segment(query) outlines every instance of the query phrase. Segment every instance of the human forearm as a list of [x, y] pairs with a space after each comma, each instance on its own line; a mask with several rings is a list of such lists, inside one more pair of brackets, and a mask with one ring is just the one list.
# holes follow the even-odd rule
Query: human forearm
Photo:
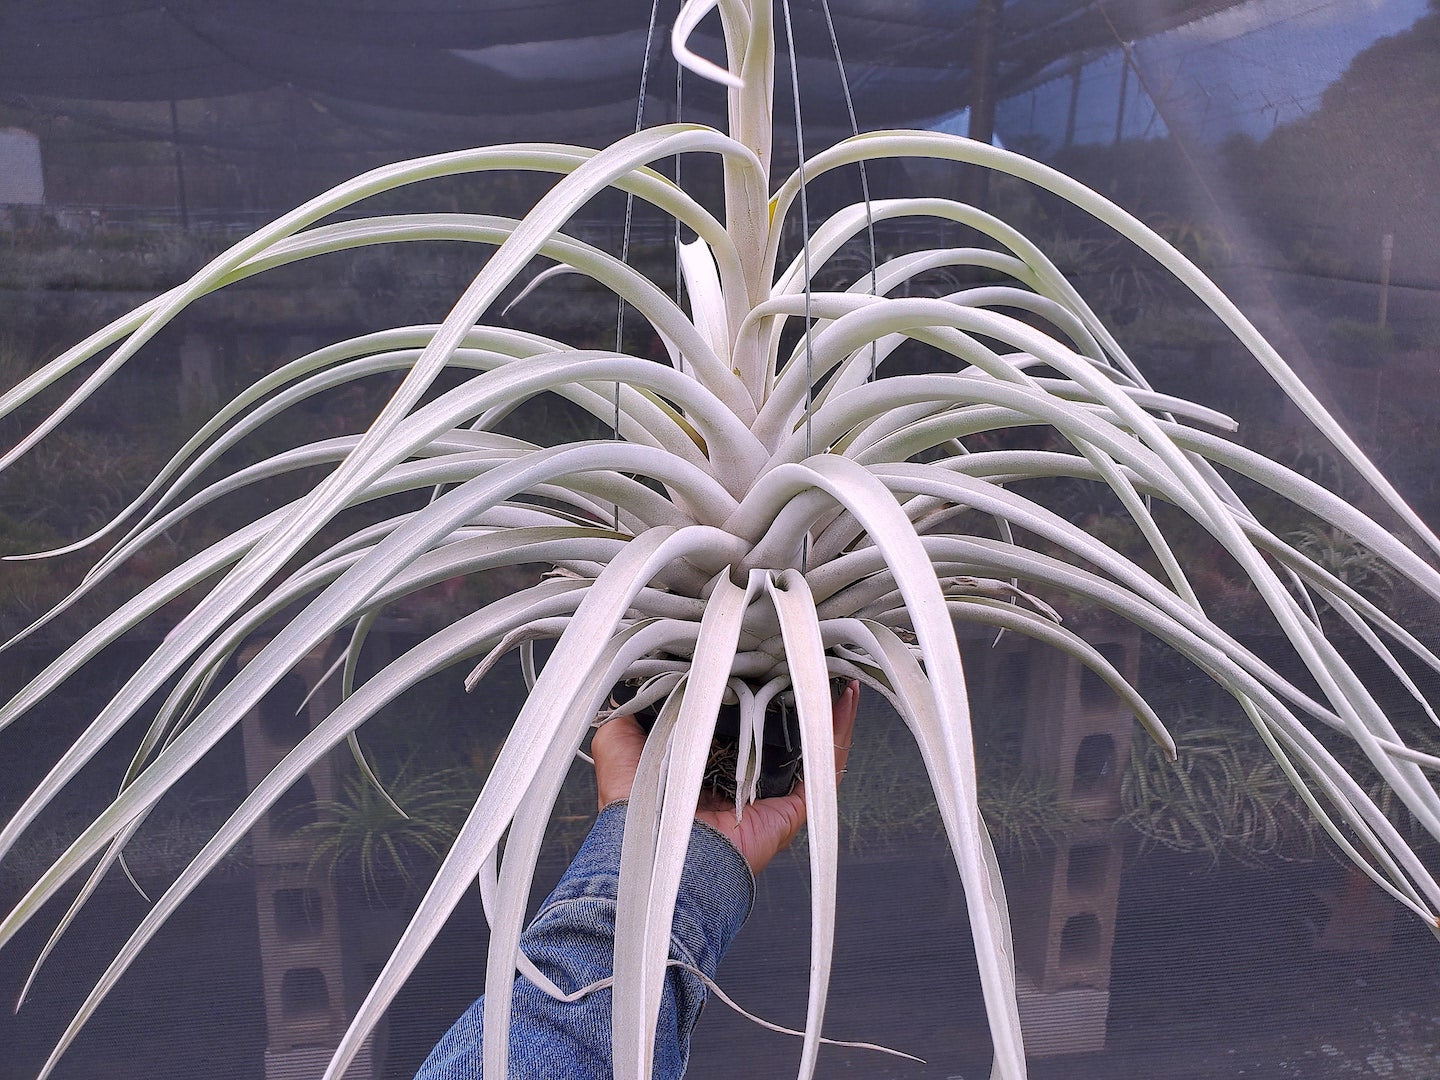
[[[672, 925], [670, 957], [678, 963], [667, 970], [656, 1042], [655, 1071], [656, 1080], [679, 1080], [688, 1059], [690, 1035], [705, 999], [704, 985], [686, 966], [711, 976], [750, 910], [754, 884], [746, 862], [730, 842], [698, 821], [693, 828]], [[522, 936], [521, 947], [538, 968], [567, 994], [611, 976], [624, 803], [607, 806], [569, 869]], [[607, 986], [568, 1003], [555, 1001], [524, 977], [517, 977], [514, 988], [509, 1080], [551, 1080], [558, 1077], [609, 1080], [611, 1076], [611, 993]], [[481, 1074], [483, 997], [446, 1033], [417, 1075], [417, 1080], [478, 1080]]]

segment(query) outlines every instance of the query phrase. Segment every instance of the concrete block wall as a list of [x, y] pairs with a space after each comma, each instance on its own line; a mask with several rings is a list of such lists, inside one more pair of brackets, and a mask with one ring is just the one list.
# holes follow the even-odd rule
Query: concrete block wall
[[[1031, 1056], [1102, 1050], [1124, 845], [1112, 825], [1120, 812], [1121, 777], [1128, 762], [1135, 723], [1132, 713], [1099, 677], [1062, 652], [1021, 639], [1013, 639], [999, 647], [990, 661], [992, 695], [1001, 680], [1011, 692], [1023, 694], [1021, 757], [1026, 774], [1053, 782], [1059, 802], [1086, 822], [1053, 851], [1032, 858], [1007, 879], [1020, 984], [1021, 1018]], [[1130, 682], [1138, 678], [1140, 639], [1136, 631], [1096, 631], [1085, 635]]]
[[1108, 990], [1123, 844], [1107, 829], [1071, 836], [1067, 844], [1026, 866], [1017, 885], [1006, 887], [1018, 902], [1012, 904], [1017, 963], [1042, 993], [1081, 986]]
[[[320, 1075], [348, 1025], [347, 962], [339, 897], [325, 873], [312, 869], [313, 843], [299, 830], [316, 816], [312, 803], [335, 798], [339, 779], [328, 754], [305, 774], [252, 830], [261, 965], [267, 1025], [265, 1080], [309, 1080]], [[301, 709], [301, 704], [327, 671], [329, 658], [323, 647], [310, 654], [245, 717], [241, 724], [247, 777], [253, 787], [337, 704], [325, 686]], [[368, 1044], [345, 1075], [347, 1080], [368, 1080], [379, 1071]], [[257, 644], [242, 651], [240, 664], [248, 663], [261, 648]]]
[[[1022, 762], [1027, 773], [1053, 779], [1059, 800], [1084, 818], [1100, 821], [1113, 820], [1120, 812], [1121, 778], [1129, 757], [1134, 725], [1133, 715], [1102, 679], [1068, 655], [1044, 646], [1031, 645]], [[1139, 633], [1121, 631], [1085, 635], [1132, 684], [1138, 676]]]

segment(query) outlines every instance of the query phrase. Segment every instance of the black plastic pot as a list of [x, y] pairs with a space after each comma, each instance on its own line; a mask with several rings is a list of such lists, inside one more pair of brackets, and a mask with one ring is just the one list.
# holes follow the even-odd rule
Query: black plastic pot
[[[760, 773], [757, 790], [759, 799], [789, 794], [800, 775], [802, 754], [798, 712], [777, 697], [766, 709]], [[718, 713], [710, 760], [706, 773], [706, 785], [728, 797], [733, 797], [740, 731], [740, 710], [738, 705], [722, 705]], [[648, 735], [658, 718], [659, 703], [641, 709], [633, 715]], [[634, 696], [637, 687], [622, 683], [615, 688], [612, 700], [621, 705]]]

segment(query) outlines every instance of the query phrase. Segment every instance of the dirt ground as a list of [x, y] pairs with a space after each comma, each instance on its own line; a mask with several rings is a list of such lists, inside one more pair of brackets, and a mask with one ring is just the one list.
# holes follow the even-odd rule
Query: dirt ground
[[[1202, 1080], [1243, 1077], [1261, 1080], [1326, 1080], [1353, 1077], [1429, 1080], [1440, 1078], [1440, 944], [1418, 923], [1397, 912], [1388, 951], [1327, 952], [1312, 945], [1326, 912], [1313, 893], [1340, 872], [1334, 867], [1297, 868], [1290, 873], [1195, 873], [1193, 867], [1163, 861], [1129, 871], [1122, 891], [1104, 1052], [1031, 1059], [1032, 1080]], [[836, 975], [825, 1029], [836, 1037], [878, 1042], [928, 1059], [920, 1065], [865, 1051], [834, 1047], [823, 1050], [819, 1075], [898, 1080], [989, 1080], [989, 1053], [968, 935], [932, 920], [954, 908], [955, 896], [936, 898], [936, 878], [917, 867], [897, 863], [872, 886], [891, 895], [889, 915], [846, 924], [844, 883]], [[761, 930], [787, 918], [783, 883], [771, 882], [721, 976], [743, 1005], [774, 1021], [803, 1023], [803, 969], [808, 930], [799, 922]], [[744, 1076], [782, 1076], [797, 1058], [796, 1040], [760, 1032], [712, 1001], [696, 1033], [691, 1080], [733, 1076], [739, 1060]], [[754, 969], [785, 973], [787, 1002]], [[851, 905], [877, 906], [877, 897], [852, 884]]]
[[[1320, 952], [1311, 943], [1325, 912], [1313, 892], [1341, 873], [1335, 866], [1200, 874], [1190, 865], [1157, 861], [1127, 870], [1121, 890], [1104, 1052], [1032, 1059], [1032, 1080], [1345, 1080], [1349, 1077], [1440, 1080], [1440, 944], [1412, 919], [1398, 913], [1386, 952]], [[825, 1030], [829, 1036], [882, 1043], [925, 1058], [923, 1065], [860, 1049], [826, 1047], [817, 1076], [893, 1080], [989, 1080], [989, 1045], [960, 891], [945, 863], [929, 858], [841, 865], [840, 926]], [[114, 995], [55, 1073], [57, 1080], [145, 1080], [157, 1076], [260, 1080], [265, 1036], [250, 883], [239, 880], [209, 884]], [[761, 878], [756, 909], [720, 971], [720, 982], [743, 1006], [772, 1021], [803, 1025], [809, 945], [807, 868], [776, 865]], [[384, 1073], [389, 1080], [408, 1080], [433, 1042], [480, 989], [486, 940], [479, 904], [466, 901], [391, 1011]], [[98, 924], [132, 925], [146, 907], [131, 891], [107, 893], [93, 925], [62, 953], [21, 1014], [0, 1009], [0, 1080], [30, 1080], [118, 938]], [[688, 1080], [783, 1077], [798, 1064], [799, 1040], [759, 1029], [712, 999], [696, 1028]], [[23, 978], [22, 964], [8, 963], [0, 972], [0, 994], [12, 1001]], [[38, 926], [6, 958], [38, 950], [44, 936]]]

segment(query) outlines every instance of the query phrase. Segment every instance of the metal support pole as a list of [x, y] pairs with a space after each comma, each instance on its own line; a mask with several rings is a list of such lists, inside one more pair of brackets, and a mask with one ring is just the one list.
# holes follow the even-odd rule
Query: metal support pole
[[1065, 131], [1062, 146], [1068, 148], [1073, 145], [1076, 131], [1077, 114], [1083, 64], [1077, 61], [1072, 69], [1071, 76], [1071, 93], [1068, 108]]
[[1388, 305], [1391, 271], [1394, 249], [1394, 234], [1387, 233], [1382, 236], [1378, 325], [1382, 330], [1386, 327], [1388, 319]]
[[[999, 43], [1003, 13], [1004, 0], [978, 0], [974, 16], [971, 72], [969, 138], [988, 143], [993, 142], [997, 92]], [[982, 209], [988, 200], [989, 171], [977, 167], [969, 170], [966, 189], [966, 201]]]
[[1122, 65], [1117, 112], [1113, 144], [1117, 146], [1122, 142], [1127, 98], [1130, 67], [1128, 53], [1122, 53]]
[[169, 112], [170, 116], [176, 185], [177, 202], [182, 228], [187, 232], [190, 227], [188, 209], [188, 201], [184, 163], [179, 131], [177, 102], [172, 98], [169, 102]]

